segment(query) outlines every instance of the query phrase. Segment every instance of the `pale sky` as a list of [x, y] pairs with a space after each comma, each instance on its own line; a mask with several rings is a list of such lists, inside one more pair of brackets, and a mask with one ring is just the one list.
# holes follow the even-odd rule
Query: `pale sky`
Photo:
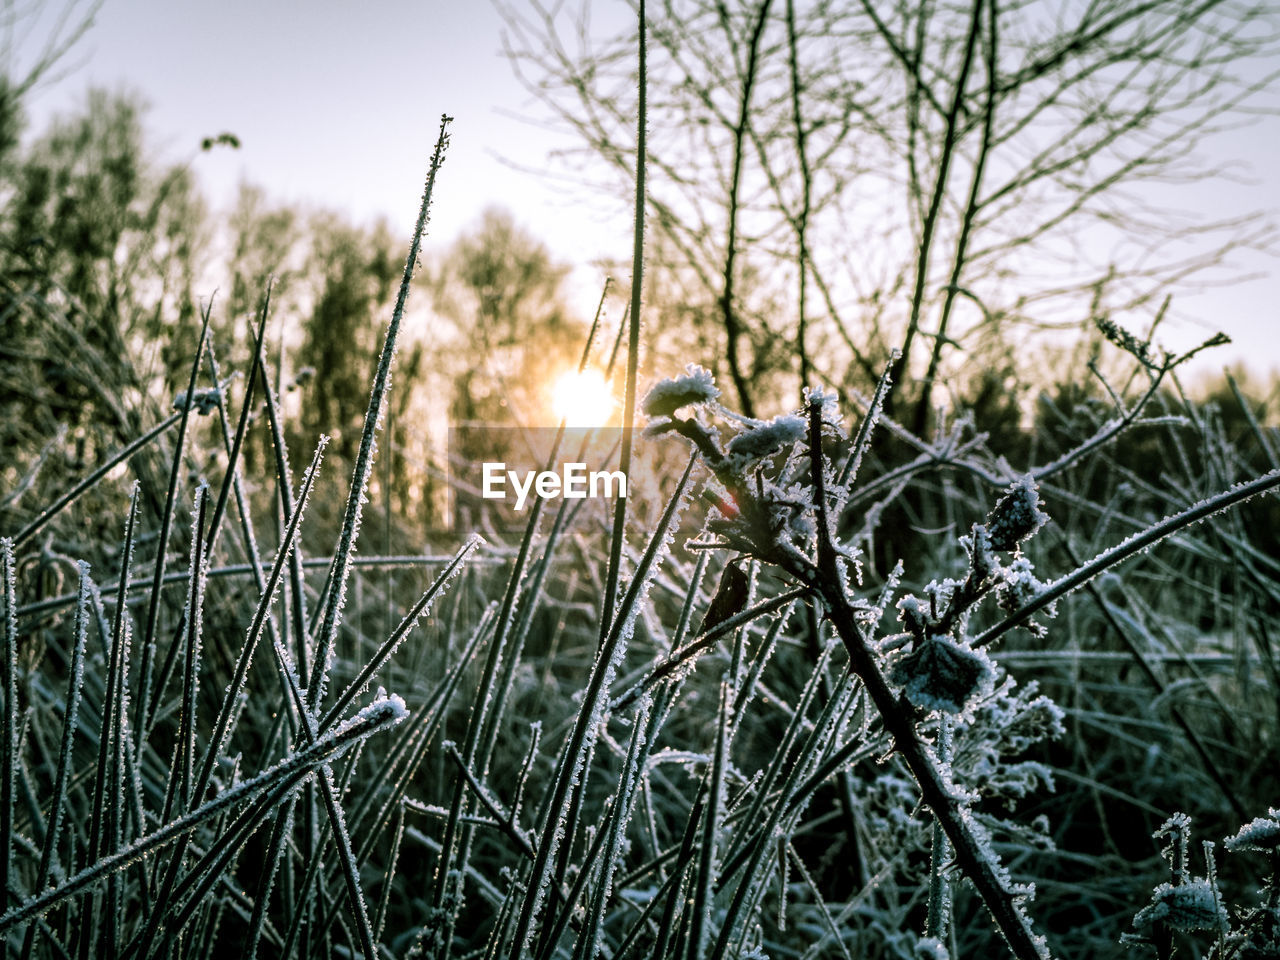
[[[474, 223], [487, 205], [506, 206], [563, 261], [588, 261], [600, 255], [618, 255], [630, 250], [630, 216], [611, 224], [600, 219], [598, 196], [570, 204], [563, 190], [510, 164], [541, 166], [550, 147], [564, 143], [524, 119], [531, 101], [501, 54], [501, 18], [486, 0], [380, 0], [357, 5], [327, 0], [304, 4], [248, 0], [190, 3], [167, 0], [105, 0], [90, 30], [68, 61], [77, 67], [37, 90], [27, 103], [30, 129], [38, 131], [50, 114], [76, 109], [90, 85], [140, 92], [150, 106], [145, 122], [152, 141], [169, 161], [190, 161], [214, 204], [229, 205], [241, 178], [263, 187], [271, 199], [345, 211], [363, 223], [384, 216], [406, 237], [413, 224], [441, 114], [453, 115], [452, 142], [434, 199], [428, 244], [443, 245]], [[199, 152], [200, 139], [226, 130], [241, 138], [242, 149]], [[603, 278], [585, 270], [580, 280], [597, 288]]]
[[[428, 242], [442, 247], [491, 205], [504, 205], [562, 261], [586, 264], [597, 257], [629, 254], [631, 223], [625, 204], [609, 205], [590, 189], [577, 195], [502, 161], [541, 168], [550, 148], [567, 143], [518, 118], [535, 107], [501, 54], [501, 19], [487, 0], [372, 0], [358, 4], [324, 0], [303, 3], [239, 0], [200, 3], [169, 0], [105, 0], [63, 77], [42, 86], [26, 102], [31, 129], [39, 130], [50, 114], [75, 108], [90, 85], [138, 90], [151, 105], [146, 121], [151, 141], [169, 162], [190, 161], [215, 205], [227, 205], [241, 179], [260, 185], [274, 199], [345, 211], [362, 223], [384, 215], [406, 238], [412, 223], [441, 112], [455, 117], [452, 146], [436, 194]], [[1239, 259], [1240, 270], [1271, 274], [1265, 278], [1178, 300], [1167, 337], [1169, 347], [1190, 345], [1221, 329], [1236, 341], [1199, 361], [1204, 370], [1244, 360], [1259, 373], [1280, 369], [1280, 264], [1257, 256]], [[1196, 187], [1194, 196], [1179, 195], [1180, 202], [1210, 213], [1280, 207], [1280, 171], [1274, 161], [1280, 133], [1275, 117], [1262, 126], [1226, 135], [1221, 140], [1222, 159], [1249, 163], [1257, 183]], [[604, 277], [586, 265], [575, 274], [574, 303], [589, 316]], [[594, 20], [606, 32], [632, 16], [625, 0], [598, 0]], [[239, 136], [243, 149], [198, 152], [199, 141], [226, 130]]]

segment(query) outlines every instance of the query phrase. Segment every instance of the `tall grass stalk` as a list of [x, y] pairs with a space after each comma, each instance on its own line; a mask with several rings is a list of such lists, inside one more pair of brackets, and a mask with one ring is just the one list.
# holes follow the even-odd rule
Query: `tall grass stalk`
[[[150, 718], [148, 698], [151, 685], [156, 633], [165, 560], [177, 497], [184, 448], [192, 408], [195, 401], [195, 389], [206, 343], [212, 308], [212, 300], [206, 302], [202, 311], [200, 333], [186, 391], [182, 400], [181, 415], [175, 440], [168, 487], [163, 507], [157, 550], [158, 559], [154, 566], [146, 619], [141, 641], [142, 645], [139, 692], [135, 724], [139, 738], [137, 748], [141, 754], [149, 730]], [[163, 677], [157, 685], [159, 691], [165, 686]]]
[[308, 707], [314, 711], [323, 696], [351, 570], [351, 558], [355, 552], [376, 446], [376, 438], [380, 428], [398, 344], [399, 334], [412, 279], [417, 267], [421, 242], [427, 226], [436, 179], [444, 160], [449, 141], [448, 126], [453, 119], [443, 115], [429, 166], [427, 179], [390, 322], [386, 330], [357, 451], [351, 484], [336, 550], [328, 600], [321, 613], [322, 621], [319, 650], [316, 654], [308, 684]]
[[[56, 777], [50, 808], [50, 816], [45, 828], [45, 836], [34, 889], [41, 892], [47, 886], [60, 834], [64, 813], [63, 808], [70, 771], [76, 724], [84, 677], [83, 665], [88, 631], [89, 587], [89, 569], [87, 563], [80, 561], [80, 601], [77, 605], [75, 640], [70, 667]], [[28, 960], [33, 949], [37, 927], [33, 924], [27, 927], [21, 950], [21, 960]]]

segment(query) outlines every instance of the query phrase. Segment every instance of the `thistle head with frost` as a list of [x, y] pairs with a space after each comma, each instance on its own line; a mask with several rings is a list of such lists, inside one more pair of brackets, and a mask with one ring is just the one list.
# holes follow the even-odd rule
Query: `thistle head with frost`
[[[707, 496], [715, 507], [708, 525], [727, 546], [775, 563], [806, 580], [812, 563], [809, 554], [816, 531], [812, 490], [804, 475], [805, 462], [796, 453], [803, 448], [810, 427], [803, 413], [786, 414], [769, 420], [755, 420], [728, 413], [717, 402], [720, 393], [709, 371], [690, 363], [684, 375], [656, 383], [644, 398], [640, 408], [651, 419], [644, 433], [651, 437], [675, 432], [694, 444], [713, 476]], [[820, 405], [822, 426], [838, 425], [833, 397], [814, 390], [810, 402]], [[726, 441], [711, 420], [717, 414], [734, 429]]]

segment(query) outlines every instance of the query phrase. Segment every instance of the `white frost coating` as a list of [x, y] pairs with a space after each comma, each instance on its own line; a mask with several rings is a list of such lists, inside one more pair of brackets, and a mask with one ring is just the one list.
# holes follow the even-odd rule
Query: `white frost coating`
[[1167, 882], [1155, 888], [1152, 902], [1134, 917], [1134, 926], [1141, 928], [1162, 921], [1178, 930], [1189, 932], [1204, 930], [1226, 930], [1227, 918], [1213, 885], [1207, 879], [1197, 878], [1175, 886]]
[[987, 522], [992, 547], [997, 550], [1009, 551], [1017, 549], [1018, 545], [1037, 531], [1049, 518], [1041, 509], [1037, 485], [1030, 474], [1025, 474], [1013, 482], [1007, 492], [992, 510]]
[[[1011, 612], [1015, 612], [1035, 602], [1047, 589], [1046, 584], [1038, 579], [1034, 574], [1031, 562], [1025, 555], [1017, 555], [1009, 565], [1000, 570], [1001, 579], [996, 588], [996, 600], [1001, 609]], [[1044, 636], [1047, 630], [1042, 623], [1029, 619], [1022, 625], [1036, 636]], [[1057, 615], [1057, 600], [1050, 602], [1042, 611], [1045, 617], [1052, 619]]]
[[288, 682], [302, 697], [302, 708], [307, 710], [314, 727], [318, 720], [306, 705], [305, 687], [297, 673], [295, 664], [289, 651], [278, 637], [274, 642], [274, 648], [278, 661], [283, 667]]
[[410, 715], [405, 702], [398, 694], [390, 694], [381, 699], [378, 699], [361, 709], [350, 719], [336, 728], [335, 735], [341, 735], [343, 731], [361, 723], [376, 724], [380, 725], [384, 723], [398, 724]]
[[959, 809], [960, 816], [966, 825], [975, 845], [978, 854], [991, 871], [1000, 889], [1009, 899], [1008, 904], [1031, 945], [1041, 959], [1051, 960], [1045, 937], [1035, 932], [1025, 909], [1025, 903], [1034, 896], [1034, 886], [1013, 883], [1007, 870], [992, 847], [990, 832], [973, 814], [969, 807], [964, 806]]
[[629, 849], [625, 833], [634, 813], [636, 791], [644, 771], [644, 755], [648, 752], [645, 733], [652, 704], [651, 698], [646, 693], [641, 699], [635, 718], [634, 734], [627, 754], [627, 764], [620, 779], [614, 805], [609, 817], [608, 834], [595, 896], [591, 905], [591, 921], [588, 927], [590, 942], [589, 956], [597, 956], [601, 951], [601, 929], [605, 906], [613, 892], [615, 878]]
[[960, 538], [960, 543], [969, 554], [971, 568], [980, 580], [998, 577], [1003, 570], [993, 549], [990, 534], [984, 524], [974, 524], [969, 535]]
[[720, 394], [711, 373], [699, 365], [691, 363], [686, 366], [685, 375], [660, 381], [651, 388], [642, 402], [642, 412], [648, 417], [670, 416], [683, 406], [714, 401]]
[[915, 956], [924, 960], [950, 960], [949, 952], [942, 942], [936, 938], [928, 937], [918, 941], [915, 948]]
[[1002, 589], [1010, 592], [1012, 600], [1016, 600], [1019, 606], [1029, 603], [1041, 594], [1045, 588], [1045, 584], [1035, 577], [1030, 560], [1024, 556], [1018, 556], [1003, 570], [1004, 578]]
[[328, 763], [365, 738], [403, 719], [408, 713], [401, 698], [392, 694], [387, 699], [374, 702], [334, 729], [250, 779], [228, 788], [197, 808], [96, 862], [61, 884], [29, 898], [0, 916], [0, 929], [8, 929], [41, 915], [54, 906], [159, 849], [200, 824], [240, 803], [249, 801], [273, 789], [291, 783], [294, 788], [303, 780], [301, 774], [313, 772], [316, 767]]
[[[332, 802], [329, 806], [336, 845], [344, 862], [343, 866], [348, 875], [349, 896], [354, 902], [358, 923], [363, 930], [362, 939], [366, 934], [371, 937], [367, 907], [359, 877], [359, 866], [350, 842], [350, 834], [346, 823], [344, 811], [340, 802]], [[321, 775], [326, 778], [330, 795], [340, 798], [341, 792], [338, 788], [330, 765], [326, 764], [321, 767]], [[372, 707], [382, 707], [389, 704], [393, 711], [397, 708], [397, 704], [389, 698], [375, 703], [356, 714], [357, 719]], [[400, 714], [392, 723], [399, 723], [407, 714], [402, 699], [395, 697]]]
[[996, 668], [984, 651], [963, 646], [947, 635], [935, 634], [918, 643], [915, 649], [896, 663], [892, 672], [893, 681], [903, 687], [904, 694], [911, 703], [925, 710], [960, 715], [977, 702], [989, 696], [994, 688]]
[[1273, 853], [1280, 848], [1280, 809], [1270, 808], [1267, 816], [1256, 818], [1243, 826], [1236, 834], [1224, 841], [1225, 848], [1233, 852], [1252, 852]]
[[843, 434], [843, 425], [838, 406], [838, 394], [819, 386], [814, 387], [806, 387], [803, 392], [803, 408], [807, 409], [813, 404], [820, 404], [820, 415], [822, 422], [836, 428]]
[[18, 626], [16, 607], [17, 590], [16, 571], [13, 550], [14, 542], [12, 538], [0, 538], [0, 559], [3, 563], [4, 573], [3, 593], [5, 606], [5, 619], [4, 626], [6, 642], [16, 645]]
[[88, 631], [88, 611], [91, 587], [89, 563], [81, 559], [78, 563], [80, 581], [75, 628], [75, 644], [72, 655], [72, 666], [68, 680], [62, 737], [53, 796], [54, 800], [46, 828], [45, 850], [41, 860], [35, 889], [43, 889], [47, 882], [50, 870], [57, 862], [56, 852], [65, 806], [62, 801], [67, 784], [72, 774], [71, 767], [73, 744], [84, 677], [84, 656]]
[[1159, 840], [1168, 838], [1169, 842], [1161, 851], [1168, 862], [1174, 876], [1180, 883], [1189, 882], [1190, 876], [1188, 860], [1188, 851], [1190, 844], [1190, 836], [1191, 818], [1185, 813], [1179, 811], [1166, 820], [1152, 835], [1153, 839]]
[[797, 441], [805, 435], [808, 426], [802, 416], [792, 414], [778, 417], [751, 427], [739, 433], [729, 441], [728, 448], [731, 467], [744, 470], [757, 461], [776, 453], [784, 447]]
[[895, 605], [899, 612], [898, 619], [914, 636], [923, 637], [928, 618], [927, 613], [918, 597], [909, 594], [899, 599]]

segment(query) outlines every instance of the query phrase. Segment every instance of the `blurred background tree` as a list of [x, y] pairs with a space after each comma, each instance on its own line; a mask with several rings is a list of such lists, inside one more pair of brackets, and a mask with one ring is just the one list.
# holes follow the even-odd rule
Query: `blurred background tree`
[[450, 412], [453, 422], [482, 421], [497, 424], [547, 425], [546, 390], [553, 377], [576, 361], [587, 332], [580, 320], [571, 316], [564, 290], [569, 266], [554, 261], [547, 247], [504, 210], [492, 207], [483, 212], [474, 227], [456, 240], [442, 258], [433, 280], [433, 306], [452, 325], [457, 347], [449, 364], [454, 382]]

